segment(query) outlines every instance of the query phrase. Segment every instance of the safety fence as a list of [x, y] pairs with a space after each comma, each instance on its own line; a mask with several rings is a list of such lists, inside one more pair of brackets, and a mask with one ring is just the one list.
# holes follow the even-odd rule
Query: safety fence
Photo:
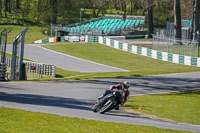
[[32, 43], [48, 43], [51, 42], [49, 43], [56, 42], [57, 42], [57, 37], [50, 37], [52, 38], [48, 38], [35, 41]]
[[6, 71], [7, 71], [5, 62], [6, 50], [7, 41], [7, 37], [8, 33], [12, 30], [6, 29], [4, 29], [0, 34], [0, 81], [4, 81], [6, 78]]
[[[155, 34], [166, 37], [173, 39], [175, 38], [175, 35], [176, 31], [174, 26], [174, 22], [167, 22], [167, 23], [166, 27], [164, 27], [154, 28], [154, 34]], [[192, 20], [182, 20], [181, 23], [181, 36], [182, 40], [186, 40], [191, 38], [192, 35], [193, 37], [192, 32]]]
[[110, 38], [99, 36], [98, 39], [98, 43], [112, 47], [118, 49], [128, 52], [130, 52], [134, 54], [137, 54], [149, 57], [156, 59], [170, 62], [174, 63], [187, 65], [191, 66], [195, 66], [200, 67], [200, 58], [191, 56], [187, 56], [176, 54], [165, 52], [163, 52], [147, 48], [133, 45], [110, 39]]
[[[50, 65], [39, 63], [27, 61], [24, 61], [26, 68], [26, 72], [35, 73], [39, 75], [46, 75], [56, 77], [56, 66], [54, 65]], [[8, 67], [11, 67], [11, 63], [12, 59], [7, 57], [6, 58], [6, 63]]]
[[171, 53], [182, 55], [197, 57], [199, 57], [199, 45], [197, 41], [189, 40], [184, 40], [172, 39], [167, 37], [155, 35], [153, 35], [153, 39], [152, 43], [153, 45], [152, 49], [159, 51]]
[[53, 37], [39, 40], [32, 42], [36, 44], [46, 43], [50, 43], [63, 42], [68, 42], [66, 41], [74, 42], [78, 42], [85, 41], [85, 36], [63, 36], [59, 37]]
[[155, 50], [143, 47], [133, 45], [125, 43], [111, 39], [107, 37], [99, 36], [85, 36], [85, 42], [99, 43], [102, 44], [113, 47], [114, 48], [119, 49], [124, 51], [134, 53], [132, 54], [137, 54], [149, 57], [156, 59], [170, 62], [178, 64], [182, 64], [191, 66], [195, 66], [200, 67], [200, 58], [199, 58], [195, 56], [189, 56], [176, 53], [171, 53], [167, 51], [163, 51]]
[[7, 72], [6, 68], [6, 64], [4, 63], [0, 63], [0, 81], [5, 81], [6, 79], [6, 70]]

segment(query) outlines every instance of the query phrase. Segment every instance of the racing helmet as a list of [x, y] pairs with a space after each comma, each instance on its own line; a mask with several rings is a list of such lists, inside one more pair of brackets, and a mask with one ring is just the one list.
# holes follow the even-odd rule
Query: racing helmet
[[124, 90], [128, 90], [129, 86], [130, 88], [130, 83], [128, 81], [124, 81], [123, 86], [124, 84]]

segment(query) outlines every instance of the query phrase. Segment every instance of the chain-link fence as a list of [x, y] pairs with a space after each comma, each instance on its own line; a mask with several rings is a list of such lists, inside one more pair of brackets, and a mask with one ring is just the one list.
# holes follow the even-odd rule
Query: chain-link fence
[[[24, 62], [26, 69], [25, 69], [27, 73], [25, 74], [27, 74], [27, 78], [33, 79], [34, 78], [41, 78], [47, 76], [52, 77], [56, 77], [56, 66], [54, 65], [49, 65], [35, 62], [25, 61]], [[7, 57], [5, 59], [5, 63], [1, 65], [3, 66], [2, 68], [0, 64], [0, 72], [1, 70], [4, 71], [5, 69], [4, 65], [5, 66], [7, 66], [9, 70], [7, 72], [6, 76], [9, 75], [10, 75], [10, 70], [9, 72], [12, 62], [11, 64], [12, 60], [11, 62], [12, 59]], [[9, 77], [6, 78], [9, 79]], [[1, 55], [0, 57], [1, 59]], [[17, 62], [19, 62], [18, 60]]]
[[[171, 29], [161, 28], [155, 28], [154, 31], [155, 34], [161, 36], [162, 36], [173, 39], [175, 38], [175, 29]], [[186, 28], [182, 28], [182, 36], [181, 34], [182, 38], [182, 39], [186, 40], [190, 38], [191, 38], [191, 33], [192, 35], [191, 30], [191, 28], [185, 27]]]
[[[175, 34], [176, 30], [175, 31], [174, 23], [172, 22], [167, 22], [167, 24], [165, 28], [155, 28], [154, 31], [155, 34], [161, 36], [165, 36], [165, 37], [174, 39], [175, 38]], [[192, 34], [191, 20], [183, 20], [181, 21], [182, 31], [182, 39], [186, 40], [191, 38]]]
[[51, 37], [57, 36], [61, 36], [57, 34], [60, 34], [60, 32], [58, 31], [62, 31], [62, 25], [60, 24], [51, 24]]
[[24, 80], [25, 78], [25, 64], [23, 63], [24, 49], [24, 45], [25, 33], [27, 32], [28, 28], [25, 28], [21, 33], [16, 36], [13, 43], [12, 58], [11, 71], [11, 75], [10, 79], [13, 80]]
[[0, 34], [0, 81], [2, 81], [6, 80], [6, 73], [7, 69], [6, 64], [6, 58], [5, 60], [6, 56], [6, 52], [7, 38], [7, 34], [11, 31], [7, 29], [4, 29]]
[[155, 35], [153, 35], [153, 49], [156, 50], [164, 52], [172, 53], [177, 54], [184, 55], [188, 56], [199, 57], [199, 46], [197, 41], [185, 40], [181, 40], [173, 39], [161, 36]]
[[0, 54], [1, 58], [0, 59], [0, 63], [5, 63], [5, 56], [6, 52], [7, 38], [7, 34], [11, 31], [7, 29], [4, 29], [0, 34]]

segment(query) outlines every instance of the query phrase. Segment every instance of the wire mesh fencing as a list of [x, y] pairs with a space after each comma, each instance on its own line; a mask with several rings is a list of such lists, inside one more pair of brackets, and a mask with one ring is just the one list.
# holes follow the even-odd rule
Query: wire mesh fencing
[[[42, 78], [47, 76], [50, 77], [56, 77], [56, 66], [54, 65], [50, 65], [39, 63], [27, 61], [24, 61], [26, 73], [27, 78], [32, 78], [30, 79], [38, 78]], [[5, 59], [5, 63], [7, 67], [9, 67], [6, 75], [10, 75], [10, 70], [12, 59], [7, 57]], [[18, 61], [17, 61], [17, 63], [20, 63]], [[19, 65], [17, 64], [17, 65], [18, 67]], [[2, 69], [4, 68], [3, 66]], [[8, 77], [7, 79], [9, 79]]]
[[6, 74], [7, 70], [6, 63], [5, 57], [6, 59], [6, 49], [7, 41], [7, 37], [8, 33], [12, 30], [4, 29], [0, 34], [0, 81], [2, 81], [6, 80]]
[[25, 78], [25, 74], [23, 61], [24, 51], [24, 45], [25, 35], [28, 29], [29, 28], [26, 28], [14, 38], [12, 52], [12, 57], [11, 68], [11, 72], [10, 79], [13, 80], [24, 80]]
[[153, 47], [152, 47], [154, 50], [158, 50], [159, 51], [171, 53], [183, 55], [197, 57], [199, 57], [199, 45], [197, 41], [185, 40], [183, 40], [173, 39], [161, 36], [155, 35], [153, 35]]

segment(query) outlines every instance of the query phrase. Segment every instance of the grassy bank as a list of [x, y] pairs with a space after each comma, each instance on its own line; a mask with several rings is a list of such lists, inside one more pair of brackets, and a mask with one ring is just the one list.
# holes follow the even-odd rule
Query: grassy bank
[[131, 71], [129, 72], [125, 72], [103, 73], [97, 73], [84, 78], [101, 77], [113, 77], [124, 76], [145, 75], [167, 74], [170, 73], [178, 73], [189, 72], [200, 71], [200, 68], [171, 63], [158, 60], [126, 52], [111, 48], [111, 47], [100, 45], [102, 44], [82, 43], [71, 43], [73, 44], [59, 45], [48, 45], [43, 47], [60, 52], [74, 56], [88, 60], [111, 66], [117, 67], [123, 69]]
[[196, 91], [191, 91], [179, 93], [174, 93], [158, 95], [157, 95], [138, 96], [130, 98], [126, 104], [126, 108], [130, 109], [135, 112], [139, 112], [139, 107], [140, 105], [142, 106], [142, 110], [140, 112], [143, 113], [156, 116], [160, 118], [165, 118], [180, 122], [195, 124], [200, 125], [200, 110], [199, 112], [200, 106], [200, 90], [194, 90]]
[[[29, 29], [26, 34], [25, 37], [25, 43], [28, 44], [32, 43], [34, 41], [42, 39], [49, 38], [49, 36], [44, 34], [43, 34], [46, 29], [45, 27], [30, 26], [29, 28], [28, 26]], [[15, 37], [24, 30], [25, 27], [23, 26], [11, 26], [5, 25], [7, 26], [0, 26], [0, 31], [2, 31], [4, 29], [11, 29], [11, 31], [12, 32], [8, 33], [7, 43], [9, 44], [12, 44]]]
[[[43, 45], [43, 47], [60, 52], [81, 58], [92, 61], [111, 66], [117, 67], [122, 69], [129, 70], [129, 72], [120, 72], [98, 73], [86, 73], [74, 72], [65, 70], [58, 68], [56, 70], [57, 78], [58, 80], [63, 79], [81, 79], [98, 78], [111, 77], [132, 76], [136, 76], [141, 75], [139, 76], [152, 75], [163, 74], [176, 73], [191, 72], [200, 71], [200, 68], [171, 63], [158, 60], [126, 52], [120, 50], [114, 49], [110, 47], [99, 44], [85, 43], [67, 43], [65, 44], [59, 44]], [[52, 80], [56, 80], [55, 79], [51, 77], [45, 76], [44, 75], [42, 79], [37, 75], [31, 74], [29, 74], [29, 80]], [[11, 54], [6, 54], [8, 55], [6, 56], [11, 58]], [[28, 60], [26, 61], [30, 61], [32, 60]]]
[[78, 118], [63, 117], [51, 114], [37, 113], [6, 108], [1, 107], [0, 110], [0, 132], [7, 133], [18, 133], [16, 132], [25, 133], [29, 132], [46, 133], [52, 132], [57, 133], [95, 133], [103, 133], [101, 132], [107, 133], [111, 133], [122, 132], [126, 131], [128, 133], [162, 133], [160, 132], [169, 133], [187, 133], [183, 131], [179, 131], [163, 129], [152, 127], [144, 126], [140, 126], [124, 124], [119, 124], [108, 122], [103, 122], [91, 120], [87, 120]]

